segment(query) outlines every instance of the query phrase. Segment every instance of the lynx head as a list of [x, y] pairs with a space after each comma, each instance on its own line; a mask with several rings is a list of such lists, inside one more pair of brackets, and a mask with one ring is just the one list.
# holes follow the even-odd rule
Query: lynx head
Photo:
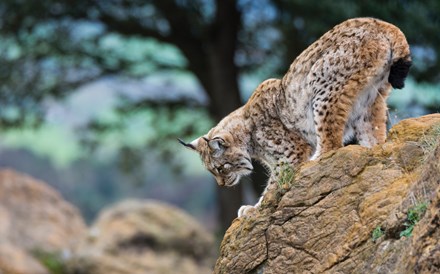
[[249, 154], [247, 151], [239, 146], [230, 133], [224, 132], [214, 134], [210, 131], [207, 135], [198, 138], [190, 143], [186, 143], [179, 139], [179, 142], [186, 147], [199, 153], [206, 168], [214, 175], [219, 186], [232, 186], [238, 183], [240, 178], [251, 173], [253, 168]]

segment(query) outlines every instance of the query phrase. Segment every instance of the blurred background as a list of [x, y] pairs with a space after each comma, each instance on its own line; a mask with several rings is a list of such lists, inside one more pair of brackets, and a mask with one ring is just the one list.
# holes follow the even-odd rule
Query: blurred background
[[202, 165], [197, 155], [181, 147], [176, 141], [177, 137], [190, 141], [207, 131], [223, 117], [243, 104], [261, 81], [271, 77], [282, 77], [295, 57], [322, 34], [340, 22], [352, 17], [369, 16], [385, 20], [398, 26], [406, 35], [411, 46], [414, 62], [405, 89], [393, 91], [390, 101], [389, 125], [393, 125], [401, 119], [440, 111], [440, 2], [436, 0], [419, 1], [411, 0], [380, 1], [238, 0], [59, 0], [55, 1], [1, 0], [0, 8], [0, 167], [13, 169], [46, 182], [62, 194], [65, 199], [79, 208], [87, 223], [91, 223], [103, 208], [127, 198], [152, 198], [172, 204], [188, 212], [202, 223], [207, 229], [221, 237], [241, 205], [255, 203], [258, 191], [264, 187], [264, 172], [259, 172], [239, 186], [229, 189], [220, 189]]

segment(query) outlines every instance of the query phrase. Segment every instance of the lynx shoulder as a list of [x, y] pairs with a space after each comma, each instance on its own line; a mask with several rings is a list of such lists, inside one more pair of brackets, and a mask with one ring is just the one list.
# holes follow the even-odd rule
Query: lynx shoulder
[[[369, 18], [357, 18], [348, 20], [336, 26], [311, 45], [295, 59], [282, 79], [269, 79], [260, 84], [246, 104], [227, 116], [205, 135], [185, 145], [199, 153], [205, 166], [215, 177], [220, 186], [234, 186], [241, 177], [252, 172], [251, 158], [259, 160], [269, 167], [272, 178], [268, 181], [273, 183], [284, 165], [289, 165], [293, 167], [304, 161], [317, 159], [324, 153], [342, 147], [344, 143], [354, 139], [362, 146], [371, 147], [386, 140], [386, 99], [392, 87], [402, 88], [411, 64], [410, 50], [404, 35], [396, 26], [377, 19]], [[243, 214], [247, 207], [239, 210], [239, 215]]]

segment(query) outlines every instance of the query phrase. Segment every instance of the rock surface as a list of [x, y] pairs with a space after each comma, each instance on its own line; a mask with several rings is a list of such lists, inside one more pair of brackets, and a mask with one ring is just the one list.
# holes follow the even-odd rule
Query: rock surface
[[77, 274], [105, 274], [110, 273], [114, 274], [173, 273], [211, 273], [215, 258], [213, 253], [216, 249], [214, 243], [213, 237], [198, 224], [195, 220], [178, 208], [155, 201], [130, 200], [118, 204], [103, 211], [95, 223], [90, 229], [89, 237], [83, 242], [81, 246], [74, 254], [73, 259], [68, 264], [69, 272]]
[[45, 183], [11, 170], [0, 170], [0, 273], [9, 273], [36, 274], [48, 272], [31, 256], [35, 252], [60, 252], [72, 249], [77, 240], [86, 234], [86, 226], [77, 209], [63, 199], [58, 193]]
[[0, 247], [0, 273], [9, 274], [49, 274], [48, 270], [41, 265], [38, 261], [27, 252], [21, 249], [6, 243], [3, 243]]
[[[351, 145], [326, 154], [318, 161], [307, 162], [299, 168], [290, 184], [278, 184], [265, 195], [261, 208], [244, 217], [236, 219], [226, 233], [221, 245], [221, 252], [215, 267], [215, 273], [412, 273], [440, 273], [440, 163], [440, 114], [435, 114], [402, 121], [391, 129], [386, 143], [370, 149]], [[423, 203], [429, 206], [421, 221], [416, 224], [411, 236], [405, 237], [400, 234], [409, 226], [408, 213], [410, 209]], [[373, 240], [372, 231], [379, 228], [384, 232]]]

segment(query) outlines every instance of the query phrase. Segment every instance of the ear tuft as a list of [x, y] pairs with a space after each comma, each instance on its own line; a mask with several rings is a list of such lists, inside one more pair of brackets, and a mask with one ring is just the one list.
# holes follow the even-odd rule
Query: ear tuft
[[198, 142], [199, 138], [198, 138], [190, 143], [186, 143], [182, 140], [179, 137], [178, 139], [179, 143], [186, 147], [187, 148], [191, 149], [192, 150], [197, 150]]

